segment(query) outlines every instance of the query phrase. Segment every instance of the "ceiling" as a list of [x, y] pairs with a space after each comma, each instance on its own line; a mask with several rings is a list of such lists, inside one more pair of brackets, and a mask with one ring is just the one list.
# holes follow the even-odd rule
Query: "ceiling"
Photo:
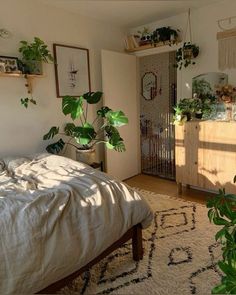
[[140, 1], [129, 0], [131, 1], [121, 0], [120, 1], [108, 0], [104, 1], [96, 0], [37, 0], [51, 6], [61, 8], [74, 13], [77, 13], [84, 16], [88, 16], [98, 20], [108, 22], [115, 25], [130, 28], [145, 24], [162, 19], [185, 12], [190, 8], [193, 9], [208, 5], [216, 2], [220, 2], [222, 0], [193, 0], [177, 1], [179, 0], [171, 1], [167, 0], [161, 1], [150, 1], [146, 0]]

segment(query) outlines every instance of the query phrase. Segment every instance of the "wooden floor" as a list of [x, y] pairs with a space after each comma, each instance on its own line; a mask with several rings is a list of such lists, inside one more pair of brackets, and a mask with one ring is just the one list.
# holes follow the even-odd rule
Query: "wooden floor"
[[157, 176], [152, 176], [141, 174], [124, 181], [128, 184], [133, 187], [135, 187], [158, 193], [176, 197], [186, 200], [192, 201], [200, 203], [205, 204], [207, 199], [210, 197], [214, 196], [214, 194], [197, 190], [192, 188], [186, 189], [188, 188], [183, 188], [183, 190], [182, 195], [179, 195], [177, 189], [177, 184], [173, 181], [168, 180], [156, 177]]

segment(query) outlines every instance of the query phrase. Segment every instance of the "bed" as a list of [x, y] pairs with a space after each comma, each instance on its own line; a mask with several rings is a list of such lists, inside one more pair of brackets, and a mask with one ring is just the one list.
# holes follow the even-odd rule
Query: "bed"
[[64, 157], [46, 154], [41, 154], [36, 156], [24, 158], [5, 158], [0, 163], [0, 294], [39, 293], [54, 292], [57, 285], [61, 287], [65, 278], [73, 278], [108, 254], [121, 244], [132, 238], [133, 242], [133, 258], [137, 260], [142, 258], [141, 228], [147, 228], [151, 223], [153, 216], [149, 206], [138, 193], [126, 185], [99, 171], [93, 169], [86, 165]]

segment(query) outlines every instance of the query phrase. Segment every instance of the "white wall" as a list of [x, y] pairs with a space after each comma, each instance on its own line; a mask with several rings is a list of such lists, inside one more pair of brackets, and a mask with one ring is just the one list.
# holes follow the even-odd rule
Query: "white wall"
[[[18, 56], [19, 40], [26, 40], [31, 41], [34, 36], [38, 36], [48, 44], [50, 49], [52, 49], [52, 43], [59, 43], [88, 48], [90, 51], [90, 68], [92, 87], [92, 91], [101, 90], [101, 48], [118, 51], [123, 51], [123, 39], [124, 33], [122, 29], [113, 27], [109, 24], [104, 23], [45, 5], [38, 3], [37, 0], [1, 0], [0, 19], [0, 28], [5, 28], [12, 32], [13, 36], [9, 39], [0, 39], [0, 55]], [[64, 122], [70, 120], [61, 113], [61, 99], [56, 98], [54, 68], [53, 64], [44, 66], [45, 74], [45, 78], [38, 78], [33, 81], [33, 95], [38, 102], [38, 106], [30, 106], [28, 110], [24, 109], [20, 104], [20, 97], [27, 97], [27, 92], [24, 79], [16, 78], [0, 78], [0, 153], [0, 157], [6, 155], [23, 155], [31, 153], [44, 151], [45, 146], [49, 143], [43, 141], [42, 137], [49, 129], [52, 125], [60, 125]]]
[[[220, 31], [216, 20], [236, 15], [236, 0], [223, 0], [218, 3], [206, 6], [192, 11], [191, 14], [193, 37], [193, 42], [200, 46], [200, 55], [196, 60], [196, 64], [180, 71], [178, 69], [178, 79], [177, 86], [178, 98], [191, 97], [192, 90], [185, 85], [192, 85], [192, 77], [207, 72], [218, 72], [218, 43], [216, 37], [217, 32]], [[187, 12], [170, 18], [145, 25], [149, 27], [152, 30], [158, 27], [166, 26], [170, 26], [176, 29], [179, 29], [184, 32], [186, 28], [187, 18]], [[229, 75], [229, 82], [236, 86], [236, 69], [224, 71]], [[131, 33], [138, 32], [136, 31], [144, 27], [140, 27], [131, 29]], [[231, 24], [236, 26], [236, 20]]]

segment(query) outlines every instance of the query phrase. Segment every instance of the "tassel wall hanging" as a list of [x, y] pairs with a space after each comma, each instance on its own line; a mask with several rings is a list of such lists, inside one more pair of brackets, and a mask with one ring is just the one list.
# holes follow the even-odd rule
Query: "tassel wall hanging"
[[222, 24], [226, 22], [230, 25], [231, 25], [232, 19], [236, 20], [236, 16], [234, 16], [229, 18], [218, 20], [218, 24], [219, 28], [223, 31], [217, 33], [218, 47], [218, 62], [219, 70], [222, 70], [236, 68], [236, 27], [229, 29], [224, 28]]

